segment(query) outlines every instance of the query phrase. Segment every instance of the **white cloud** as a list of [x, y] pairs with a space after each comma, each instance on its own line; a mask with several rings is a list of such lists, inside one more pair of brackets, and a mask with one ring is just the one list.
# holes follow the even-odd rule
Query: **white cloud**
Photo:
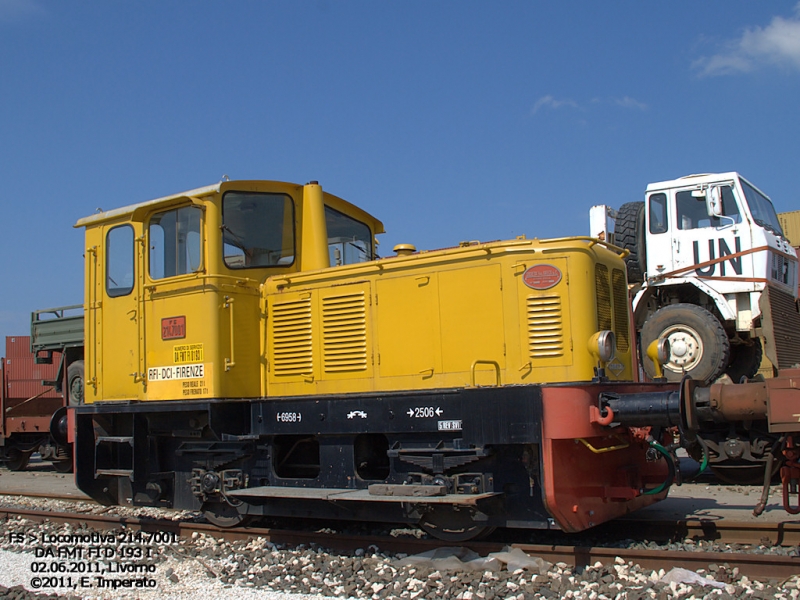
[[535, 114], [540, 110], [544, 108], [555, 109], [566, 107], [577, 109], [579, 109], [578, 103], [570, 99], [557, 100], [552, 95], [546, 95], [537, 100], [533, 107], [532, 106], [531, 115]]
[[9, 21], [21, 18], [40, 16], [48, 13], [36, 0], [0, 0], [0, 21]]
[[777, 16], [765, 27], [757, 27], [747, 28], [738, 39], [728, 43], [722, 51], [714, 55], [698, 59], [691, 65], [703, 76], [723, 75], [741, 72], [749, 72], [765, 65], [782, 65], [800, 69], [800, 2], [795, 6], [795, 16], [788, 18]]
[[[531, 110], [531, 115], [535, 115], [538, 112], [544, 109], [557, 110], [565, 107], [577, 110], [583, 112], [587, 112], [590, 108], [571, 99], [557, 99], [551, 95], [545, 95], [537, 100], [534, 104]], [[626, 109], [632, 109], [642, 111], [648, 110], [648, 105], [636, 99], [629, 96], [607, 98], [595, 97], [588, 101], [588, 104], [600, 106], [614, 106]]]
[[643, 111], [648, 109], [648, 105], [628, 96], [625, 97], [613, 99], [613, 103], [618, 106], [624, 108], [631, 108]]

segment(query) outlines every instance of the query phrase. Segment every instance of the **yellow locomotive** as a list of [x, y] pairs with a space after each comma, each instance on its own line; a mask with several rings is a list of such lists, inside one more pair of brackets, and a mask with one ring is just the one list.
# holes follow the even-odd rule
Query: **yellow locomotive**
[[468, 539], [498, 526], [580, 530], [663, 498], [670, 468], [642, 433], [602, 422], [597, 397], [604, 390], [669, 393], [672, 387], [634, 383], [635, 337], [630, 323], [625, 266], [619, 249], [592, 238], [518, 239], [418, 252], [410, 245], [397, 246], [393, 257], [377, 258], [375, 236], [383, 232], [382, 222], [312, 182], [306, 185], [267, 181], [225, 181], [218, 184], [85, 217], [75, 226], [85, 228], [85, 401], [70, 411], [78, 487], [101, 502], [202, 509], [216, 524], [233, 525], [252, 515], [289, 515], [413, 522], [441, 538]]

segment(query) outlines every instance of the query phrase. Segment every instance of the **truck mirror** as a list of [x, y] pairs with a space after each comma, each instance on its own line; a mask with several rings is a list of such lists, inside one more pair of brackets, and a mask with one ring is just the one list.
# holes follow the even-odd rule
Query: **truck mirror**
[[718, 186], [710, 186], [705, 198], [707, 213], [710, 217], [719, 217], [723, 215], [722, 206], [722, 199], [721, 188]]

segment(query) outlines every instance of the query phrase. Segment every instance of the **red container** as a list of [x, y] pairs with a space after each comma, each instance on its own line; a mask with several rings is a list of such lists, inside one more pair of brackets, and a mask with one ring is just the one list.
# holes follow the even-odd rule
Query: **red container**
[[56, 377], [61, 356], [61, 353], [53, 353], [52, 362], [48, 364], [37, 364], [33, 356], [29, 354], [25, 357], [5, 358], [5, 367], [7, 379], [12, 381], [27, 380], [51, 380]]
[[30, 346], [30, 336], [8, 336], [6, 339], [6, 347], [5, 358], [27, 358], [31, 357]]
[[61, 398], [61, 395], [55, 391], [52, 387], [42, 386], [42, 380], [14, 380], [8, 379], [6, 382], [5, 396], [9, 401], [13, 399], [21, 399], [26, 400], [34, 397], [45, 398]]

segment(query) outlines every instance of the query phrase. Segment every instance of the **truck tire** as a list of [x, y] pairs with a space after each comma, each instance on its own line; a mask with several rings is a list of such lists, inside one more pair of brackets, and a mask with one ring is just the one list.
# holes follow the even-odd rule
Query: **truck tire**
[[67, 371], [67, 384], [68, 402], [70, 406], [76, 406], [84, 404], [84, 360], [77, 360], [70, 364]]
[[664, 337], [670, 341], [670, 355], [668, 363], [664, 367], [664, 376], [669, 381], [679, 382], [686, 374], [694, 379], [706, 383], [712, 382], [727, 369], [730, 357], [730, 342], [721, 323], [713, 314], [701, 307], [693, 304], [680, 303], [666, 306], [660, 309], [645, 322], [641, 332], [642, 353], [645, 372], [651, 377], [655, 377], [655, 368], [653, 363], [646, 355], [646, 349], [652, 341]]
[[736, 344], [731, 346], [731, 355], [726, 372], [734, 383], [738, 383], [744, 377], [749, 379], [755, 376], [759, 369], [762, 361], [763, 352], [761, 342], [759, 338], [755, 338], [748, 344]]
[[629, 283], [638, 283], [643, 282], [646, 269], [645, 222], [644, 201], [625, 203], [618, 209], [615, 227], [615, 244], [630, 252], [625, 259], [627, 267], [627, 274]]

